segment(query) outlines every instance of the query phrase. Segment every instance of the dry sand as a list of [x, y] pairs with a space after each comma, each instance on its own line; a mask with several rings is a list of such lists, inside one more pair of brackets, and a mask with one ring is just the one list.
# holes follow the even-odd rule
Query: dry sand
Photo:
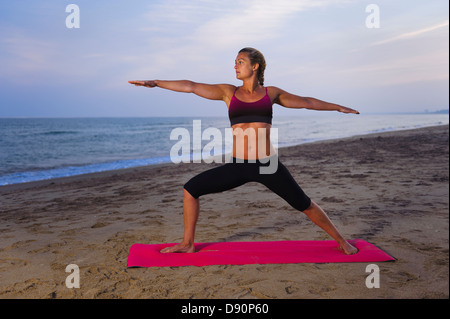
[[[211, 164], [168, 164], [0, 187], [0, 298], [265, 298], [286, 299], [309, 298], [449, 298], [449, 162], [448, 125], [435, 127], [370, 135], [301, 145], [280, 150], [280, 158], [309, 196], [323, 207], [346, 238], [362, 238], [378, 246], [396, 258], [395, 262], [376, 263], [380, 269], [380, 288], [367, 289], [366, 284], [366, 263], [255, 265], [149, 268], [126, 268], [128, 250], [133, 243], [151, 243], [179, 242], [182, 236], [182, 186], [192, 176], [211, 167]], [[324, 240], [330, 238], [302, 214], [294, 210], [282, 200], [259, 184], [250, 183], [234, 190], [202, 197], [200, 218], [197, 229], [197, 242], [293, 240]], [[77, 264], [80, 270], [80, 288], [67, 289], [65, 281], [68, 274], [65, 270], [68, 264]]]

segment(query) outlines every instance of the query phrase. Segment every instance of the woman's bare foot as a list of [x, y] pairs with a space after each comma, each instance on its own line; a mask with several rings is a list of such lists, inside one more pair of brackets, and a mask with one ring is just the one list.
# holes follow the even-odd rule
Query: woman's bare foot
[[175, 246], [167, 247], [161, 250], [161, 253], [195, 253], [195, 248], [194, 244], [185, 244], [181, 243], [176, 245]]
[[341, 244], [340, 245], [340, 249], [347, 255], [352, 255], [357, 253], [358, 251], [358, 249], [346, 241], [345, 241]]

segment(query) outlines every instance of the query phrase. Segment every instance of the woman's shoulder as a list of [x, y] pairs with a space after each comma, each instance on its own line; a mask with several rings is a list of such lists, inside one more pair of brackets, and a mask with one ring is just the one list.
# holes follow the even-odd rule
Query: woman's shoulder
[[274, 86], [266, 86], [264, 87], [268, 90], [267, 91], [276, 94], [274, 93], [279, 94], [281, 92], [283, 92], [283, 90], [278, 87]]
[[271, 99], [271, 100], [275, 102], [277, 100], [281, 93], [285, 92], [284, 91], [278, 87], [274, 86], [266, 86], [265, 88], [267, 89], [267, 93]]
[[233, 94], [234, 92], [238, 87], [234, 85], [230, 84], [216, 84], [216, 86], [220, 87], [224, 92]]
[[235, 92], [238, 88], [239, 87], [231, 84], [220, 84], [220, 86], [222, 90], [224, 93], [224, 95], [228, 97], [228, 99], [231, 99]]

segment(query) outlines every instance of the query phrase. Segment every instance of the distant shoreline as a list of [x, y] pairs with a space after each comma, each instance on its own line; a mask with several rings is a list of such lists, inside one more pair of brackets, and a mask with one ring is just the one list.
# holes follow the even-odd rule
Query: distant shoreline
[[[38, 117], [40, 116], [0, 116], [0, 120], [5, 119], [102, 119], [106, 119], [110, 118], [114, 119], [121, 118], [180, 118], [196, 118], [194, 119], [203, 118], [223, 118], [223, 115], [210, 115], [212, 116], [204, 115], [199, 115], [193, 116], [191, 115], [187, 116], [179, 115], [174, 115], [172, 116], [110, 116], [72, 116], [68, 117], [60, 116], [56, 117], [46, 116]], [[433, 114], [450, 114], [450, 109], [443, 109], [441, 110], [433, 111], [409, 112], [363, 112], [362, 115], [417, 115], [424, 114], [422, 115]], [[284, 114], [280, 116], [285, 116]]]

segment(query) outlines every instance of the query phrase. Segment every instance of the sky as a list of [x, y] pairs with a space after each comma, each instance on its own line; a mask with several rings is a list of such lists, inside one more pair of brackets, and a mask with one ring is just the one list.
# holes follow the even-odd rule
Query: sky
[[[265, 86], [276, 86], [293, 94], [312, 97], [354, 108], [362, 113], [405, 112], [418, 112], [449, 109], [449, 4], [447, 0], [276, 0], [136, 0], [132, 1], [78, 0], [0, 1], [0, 117], [124, 117], [173, 116], [227, 116], [226, 104], [221, 101], [206, 100], [192, 94], [172, 92], [158, 88], [134, 87], [127, 80], [174, 80], [185, 79], [205, 83], [226, 83], [237, 85], [243, 83], [235, 78], [234, 61], [239, 49], [250, 46], [262, 51], [266, 59]], [[311, 110], [293, 110], [278, 106], [274, 112], [283, 115], [303, 115]], [[70, 28], [75, 12], [66, 9], [71, 3], [79, 7], [79, 27]]]

